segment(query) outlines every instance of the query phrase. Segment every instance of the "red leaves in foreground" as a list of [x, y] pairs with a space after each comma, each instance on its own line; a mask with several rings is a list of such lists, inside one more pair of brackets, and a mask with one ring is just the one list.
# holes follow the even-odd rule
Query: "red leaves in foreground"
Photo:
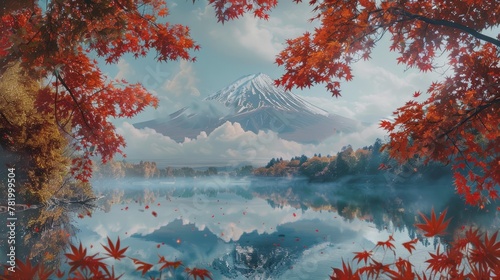
[[183, 265], [182, 261], [176, 261], [170, 262], [172, 261], [168, 261], [162, 256], [160, 256], [159, 264], [163, 264], [161, 268], [159, 269], [162, 270], [168, 268], [168, 269], [172, 268], [175, 269], [182, 265]]
[[342, 270], [337, 268], [333, 268], [333, 273], [330, 277], [330, 280], [359, 280], [360, 278], [358, 273], [356, 271], [354, 274], [349, 264], [346, 265], [344, 261], [342, 259]]
[[419, 213], [422, 218], [424, 219], [425, 223], [421, 224], [415, 224], [416, 227], [424, 231], [424, 236], [429, 237], [445, 234], [444, 233], [450, 221], [450, 219], [444, 221], [444, 218], [447, 212], [446, 208], [440, 215], [438, 220], [437, 218], [436, 220], [436, 215], [434, 211], [434, 209], [431, 210], [431, 215], [430, 219], [425, 216], [424, 214], [420, 213]]
[[382, 247], [384, 249], [389, 249], [393, 251], [394, 251], [395, 247], [393, 243], [390, 241], [394, 241], [394, 239], [392, 235], [390, 235], [387, 241], [378, 241], [376, 247]]
[[500, 242], [497, 242], [497, 238], [498, 232], [496, 232], [489, 238], [487, 233], [484, 234], [484, 242], [480, 242], [479, 244], [475, 245], [470, 254], [471, 254], [470, 258], [473, 262], [478, 264], [479, 268], [486, 271], [489, 267], [499, 269], [500, 265]]
[[373, 252], [371, 251], [366, 251], [366, 250], [362, 252], [355, 252], [355, 258], [354, 256], [353, 260], [358, 260], [358, 264], [362, 261], [364, 261], [365, 264], [367, 264], [369, 257], [370, 259]]
[[202, 280], [208, 279], [214, 280], [211, 278], [211, 274], [208, 270], [204, 269], [195, 268], [191, 269], [190, 268], [186, 268], [185, 271], [188, 275], [188, 277], [192, 276], [194, 279], [195, 280], [199, 279], [198, 278], [198, 277]]
[[412, 240], [407, 242], [402, 243], [402, 244], [410, 253], [411, 255], [413, 249], [414, 250], [415, 250], [415, 246], [414, 246], [418, 241], [418, 239], [416, 238]]
[[120, 241], [119, 236], [116, 242], [116, 246], [113, 244], [109, 237], [107, 238], [109, 247], [104, 246], [106, 245], [101, 244], [104, 249], [109, 253], [105, 254], [107, 255], [114, 258], [114, 259], [119, 260], [123, 258], [125, 258], [124, 252], [129, 248], [127, 247], [120, 249]]
[[46, 270], [44, 266], [38, 266], [40, 265], [33, 266], [28, 258], [25, 263], [20, 260], [16, 258], [16, 269], [14, 273], [8, 270], [8, 266], [4, 267], [5, 272], [4, 277], [0, 275], [0, 279], [17, 280], [33, 279], [37, 279], [44, 280], [49, 279], [49, 277], [54, 272]]
[[[397, 280], [432, 279], [447, 275], [444, 279], [497, 279], [500, 274], [500, 241], [497, 240], [498, 232], [490, 235], [486, 232], [482, 233], [477, 229], [470, 228], [466, 231], [461, 231], [449, 245], [442, 251], [440, 244], [435, 252], [430, 252], [425, 263], [426, 267], [423, 272], [419, 273], [413, 270], [416, 266], [411, 263], [412, 257], [404, 259], [396, 256], [396, 248], [391, 234], [387, 241], [378, 241], [373, 249], [354, 253], [355, 255], [352, 259], [353, 263], [357, 261], [358, 267], [354, 272], [349, 264], [342, 263], [342, 269], [334, 268], [330, 279], [390, 279]], [[450, 220], [445, 221], [446, 209], [437, 218], [433, 208], [429, 218], [420, 213], [426, 223], [414, 225], [424, 232], [424, 236], [430, 237], [443, 234], [447, 228]], [[401, 244], [411, 255], [415, 249], [419, 239], [414, 239]], [[381, 260], [376, 260], [372, 252], [379, 247], [385, 251]], [[384, 260], [388, 249], [394, 253], [394, 259], [388, 262]], [[358, 265], [363, 261], [364, 265]]]
[[[77, 280], [82, 279], [106, 279], [113, 280], [120, 279], [124, 274], [116, 276], [114, 266], [110, 266], [102, 261], [107, 258], [112, 258], [120, 261], [126, 257], [125, 253], [129, 247], [121, 248], [119, 236], [114, 244], [108, 236], [108, 245], [101, 244], [106, 253], [107, 257], [98, 258], [99, 253], [92, 255], [87, 255], [87, 249], [80, 243], [78, 247], [70, 243], [70, 252], [64, 254], [68, 261], [67, 262], [70, 268], [67, 274], [58, 269], [54, 276], [60, 279], [66, 276], [66, 279], [73, 279]], [[187, 273], [187, 279], [202, 280], [212, 280], [211, 272], [205, 269], [195, 268], [188, 268], [175, 274], [174, 270], [184, 265], [182, 261], [167, 261], [164, 256], [158, 255], [159, 258], [158, 265], [151, 264], [135, 258], [128, 257], [136, 265], [136, 270], [141, 272], [143, 277], [155, 267], [155, 273], [159, 272], [161, 280], [162, 270], [169, 269], [176, 277], [181, 273]], [[15, 272], [10, 271], [6, 268], [4, 273], [0, 275], [0, 280], [25, 280], [30, 279], [47, 280], [50, 276], [54, 274], [54, 270], [47, 270], [44, 266], [39, 264], [33, 266], [28, 258], [25, 263], [16, 258], [16, 265]], [[151, 279], [156, 279], [156, 277], [151, 276]]]
[[134, 263], [135, 264], [139, 266], [135, 270], [142, 271], [142, 275], [143, 275], [150, 270], [153, 266], [153, 265], [139, 260], [134, 258], [130, 258]]

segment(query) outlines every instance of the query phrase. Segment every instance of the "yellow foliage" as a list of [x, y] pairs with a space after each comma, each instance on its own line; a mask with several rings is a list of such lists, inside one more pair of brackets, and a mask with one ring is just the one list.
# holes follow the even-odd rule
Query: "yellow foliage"
[[60, 187], [67, 173], [68, 159], [64, 154], [68, 144], [52, 115], [42, 114], [37, 111], [35, 104], [35, 97], [40, 87], [38, 82], [31, 79], [22, 72], [18, 64], [13, 64], [8, 67], [0, 78], [0, 90], [2, 94], [0, 98], [0, 143], [3, 162], [1, 163], [15, 166], [18, 179], [27, 182], [19, 192], [30, 197], [37, 201], [43, 201], [51, 197], [56, 190]]

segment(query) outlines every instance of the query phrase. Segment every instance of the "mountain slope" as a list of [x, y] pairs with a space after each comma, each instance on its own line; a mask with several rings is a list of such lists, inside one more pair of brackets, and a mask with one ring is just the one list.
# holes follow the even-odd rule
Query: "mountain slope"
[[241, 78], [202, 101], [194, 102], [189, 106], [170, 114], [169, 117], [135, 124], [137, 128], [149, 127], [173, 139], [178, 142], [182, 142], [186, 138], [195, 138], [202, 130], [208, 134], [227, 121], [240, 123], [243, 129], [256, 133], [260, 130], [271, 130], [278, 133], [281, 138], [302, 143], [316, 143], [339, 132], [352, 132], [358, 124], [356, 121], [333, 114], [313, 105], [294, 94], [274, 85], [273, 80], [265, 74], [253, 74]]
[[275, 87], [272, 79], [267, 75], [259, 73], [240, 78], [229, 86], [206, 98], [205, 100], [212, 100], [224, 104], [226, 107], [234, 109], [236, 114], [250, 111], [264, 107], [270, 107], [279, 110], [290, 112], [306, 112], [327, 116], [329, 113], [307, 102], [296, 95], [286, 91], [281, 87]]

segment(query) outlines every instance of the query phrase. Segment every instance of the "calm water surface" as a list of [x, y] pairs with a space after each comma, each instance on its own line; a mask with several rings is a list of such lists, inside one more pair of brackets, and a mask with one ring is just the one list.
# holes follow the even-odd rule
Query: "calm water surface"
[[[433, 186], [390, 186], [380, 183], [372, 183], [369, 178], [352, 183], [313, 184], [303, 180], [275, 179], [266, 180], [211, 177], [202, 179], [110, 180], [95, 180], [93, 184], [101, 198], [97, 203], [97, 207], [91, 211], [84, 210], [66, 211], [69, 216], [63, 227], [72, 233], [66, 241], [77, 245], [81, 241], [88, 249], [90, 254], [103, 253], [102, 244], [107, 244], [106, 237], [110, 237], [113, 241], [120, 237], [122, 246], [129, 246], [126, 255], [156, 265], [160, 255], [170, 261], [181, 260], [185, 266], [209, 269], [214, 279], [328, 279], [333, 267], [340, 267], [342, 259], [351, 260], [354, 252], [373, 249], [377, 241], [386, 241], [391, 234], [395, 238], [397, 256], [408, 258], [408, 252], [400, 244], [416, 237], [420, 239], [410, 260], [416, 265], [416, 271], [422, 271], [424, 259], [444, 240], [423, 238], [412, 226], [419, 219], [418, 211], [429, 213], [432, 206], [438, 211], [448, 208], [448, 216], [454, 216], [449, 228], [450, 234], [460, 230], [463, 225], [473, 223], [494, 228], [497, 223], [496, 211], [470, 209], [454, 194], [450, 185], [440, 184]], [[130, 258], [119, 261], [108, 260], [118, 274], [125, 273], [121, 279], [139, 279], [140, 275]], [[186, 279], [182, 267], [161, 275], [163, 279]], [[388, 262], [394, 259], [394, 254], [378, 249], [375, 253], [376, 258]], [[42, 243], [47, 242], [42, 233], [31, 233], [32, 239]], [[158, 264], [146, 276], [160, 277]], [[52, 228], [45, 226], [44, 230], [50, 233], [59, 227], [53, 220]]]

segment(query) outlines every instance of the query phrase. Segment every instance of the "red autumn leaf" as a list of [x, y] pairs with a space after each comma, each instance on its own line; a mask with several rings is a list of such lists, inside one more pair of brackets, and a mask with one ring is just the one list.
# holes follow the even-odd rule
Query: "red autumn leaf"
[[342, 260], [342, 269], [334, 268], [333, 267], [333, 272], [331, 276], [330, 275], [330, 280], [359, 280], [361, 279], [358, 273], [357, 272], [353, 272], [349, 264], [345, 264], [344, 260]]
[[71, 266], [69, 273], [73, 272], [75, 270], [80, 267], [84, 267], [85, 263], [85, 259], [87, 258], [87, 249], [83, 247], [81, 242], [78, 248], [72, 244], [70, 244], [71, 252], [72, 253], [65, 253], [65, 255], [70, 261], [67, 263]]
[[83, 247], [81, 242], [78, 248], [70, 243], [71, 253], [65, 253], [65, 255], [70, 261], [67, 263], [70, 265], [70, 269], [69, 274], [70, 274], [78, 269], [89, 269], [93, 274], [97, 274], [101, 272], [101, 271], [108, 272], [106, 264], [102, 262], [103, 258], [96, 258], [97, 254], [91, 256], [87, 256], [87, 249]]
[[367, 264], [369, 258], [371, 258], [372, 252], [373, 251], [366, 251], [366, 250], [362, 252], [355, 252], [355, 257], [353, 257], [353, 260], [358, 260], [358, 264], [362, 261], [364, 261], [365, 264]]
[[410, 253], [411, 254], [413, 249], [414, 251], [415, 249], [415, 245], [418, 241], [418, 239], [416, 238], [412, 240], [407, 242], [402, 243], [402, 244]]
[[380, 262], [378, 262], [372, 259], [370, 264], [366, 266], [364, 266], [358, 269], [358, 270], [360, 274], [364, 274], [366, 273], [369, 279], [379, 279], [380, 274], [386, 274], [390, 276], [398, 276], [398, 273], [394, 271], [390, 268], [392, 266], [389, 264], [384, 264]]
[[198, 280], [198, 276], [200, 280], [205, 280], [205, 278], [208, 279], [212, 280], [211, 274], [208, 270], [204, 269], [195, 268], [191, 269], [190, 268], [186, 268], [185, 271], [187, 273], [188, 277], [193, 277], [194, 280]]
[[157, 217], [157, 212], [153, 211], [152, 210], [152, 215], [155, 217]]
[[378, 247], [382, 247], [384, 249], [389, 249], [393, 251], [395, 250], [395, 246], [394, 245], [391, 241], [394, 241], [394, 239], [392, 235], [390, 235], [387, 241], [378, 241], [376, 246]]
[[12, 272], [6, 268], [4, 270], [5, 276], [9, 276], [4, 279], [20, 280], [31, 279], [35, 279], [36, 274], [37, 276], [39, 266], [37, 265], [33, 267], [30, 260], [26, 258], [26, 262], [22, 262], [21, 260], [17, 259], [15, 261], [16, 264], [16, 268], [15, 272]]
[[429, 269], [435, 274], [439, 273], [448, 269], [453, 265], [453, 263], [450, 258], [448, 254], [440, 252], [440, 248], [438, 245], [438, 248], [435, 254], [433, 253], [429, 253], [430, 257], [430, 259], [426, 260], [426, 263], [428, 263], [428, 269]]
[[56, 277], [61, 278], [63, 278], [65, 274], [64, 272], [59, 269], [56, 271]]
[[500, 242], [495, 239], [497, 239], [498, 231], [489, 237], [487, 231], [484, 235], [484, 242], [479, 243], [479, 245], [473, 248], [470, 253], [470, 261], [475, 264], [479, 265], [484, 270], [493, 269], [497, 268], [500, 264]]
[[182, 261], [173, 261], [173, 262], [165, 260], [163, 257], [163, 259], [161, 258], [159, 262], [163, 264], [160, 268], [160, 270], [162, 270], [166, 268], [170, 269], [171, 268], [176, 269], [180, 266], [183, 265]]
[[134, 263], [135, 264], [139, 266], [136, 269], [136, 270], [141, 271], [143, 276], [147, 272], [153, 267], [153, 265], [139, 260], [134, 258], [130, 258]]
[[119, 260], [126, 257], [124, 254], [128, 248], [129, 247], [127, 247], [120, 249], [120, 238], [118, 237], [115, 246], [113, 243], [110, 239], [109, 237], [107, 238], [108, 244], [109, 247], [108, 247], [102, 244], [101, 245], [108, 253], [105, 254], [113, 258]]
[[407, 260], [400, 258], [398, 258], [398, 259], [395, 263], [396, 268], [398, 269], [399, 275], [394, 274], [389, 277], [393, 280], [413, 280], [416, 278], [416, 274], [413, 271], [412, 266], [413, 266], [411, 262]]
[[436, 215], [434, 211], [434, 209], [432, 209], [430, 218], [427, 218], [424, 214], [420, 213], [419, 213], [422, 218], [424, 219], [424, 223], [420, 224], [415, 224], [415, 226], [423, 231], [424, 231], [424, 236], [429, 237], [431, 237], [437, 235], [441, 235], [445, 233], [446, 228], [447, 228], [450, 221], [450, 219], [444, 221], [444, 219], [446, 215], [447, 210], [445, 209], [440, 215], [438, 219], [436, 219]]

